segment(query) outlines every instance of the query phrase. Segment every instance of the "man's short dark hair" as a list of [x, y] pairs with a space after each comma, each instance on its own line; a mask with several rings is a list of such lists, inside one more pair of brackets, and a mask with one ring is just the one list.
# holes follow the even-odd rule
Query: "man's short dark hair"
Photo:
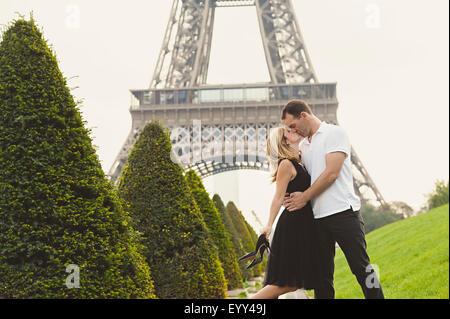
[[291, 100], [283, 107], [282, 112], [282, 120], [284, 120], [285, 119], [287, 114], [291, 114], [294, 118], [300, 118], [300, 116], [301, 112], [305, 112], [311, 115], [313, 114], [311, 109], [310, 107], [305, 101], [301, 100]]

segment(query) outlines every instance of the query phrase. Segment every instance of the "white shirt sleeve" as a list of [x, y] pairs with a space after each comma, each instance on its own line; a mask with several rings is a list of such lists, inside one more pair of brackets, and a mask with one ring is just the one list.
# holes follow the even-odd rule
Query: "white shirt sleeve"
[[326, 150], [326, 154], [333, 152], [343, 152], [347, 154], [347, 156], [350, 156], [351, 152], [351, 146], [348, 137], [346, 133], [343, 129], [342, 127], [336, 125], [332, 130], [330, 130], [326, 139], [325, 146]]

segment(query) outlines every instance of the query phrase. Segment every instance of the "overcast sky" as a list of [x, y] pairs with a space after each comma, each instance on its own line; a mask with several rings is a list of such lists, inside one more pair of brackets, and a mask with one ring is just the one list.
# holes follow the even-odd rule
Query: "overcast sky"
[[[448, 18], [449, 0], [292, 0], [303, 35], [320, 82], [338, 82], [338, 120], [348, 133], [352, 144], [372, 178], [387, 201], [401, 200], [417, 209], [426, 202], [425, 194], [431, 191], [437, 178], [448, 180], [449, 166]], [[129, 113], [130, 96], [129, 89], [148, 88], [153, 73], [169, 16], [171, 0], [130, 0], [126, 1], [82, 0], [0, 0], [0, 24], [6, 24], [18, 16], [15, 12], [27, 15], [32, 10], [36, 21], [56, 53], [62, 71], [67, 78], [79, 76], [68, 81], [75, 97], [85, 100], [82, 107], [83, 117], [93, 131], [93, 136], [104, 171], [108, 172], [131, 127], [131, 117]], [[210, 84], [258, 82], [269, 80], [254, 7], [217, 8], [208, 80]], [[266, 222], [273, 193], [267, 173], [255, 171], [221, 173], [205, 180], [208, 191], [219, 193], [225, 201], [234, 200], [247, 217], [252, 208]]]

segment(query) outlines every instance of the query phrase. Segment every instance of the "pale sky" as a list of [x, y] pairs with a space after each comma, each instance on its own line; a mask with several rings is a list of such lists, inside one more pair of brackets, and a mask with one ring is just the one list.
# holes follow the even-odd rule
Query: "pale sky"
[[[401, 200], [418, 210], [426, 200], [424, 195], [431, 191], [437, 179], [449, 179], [449, 91], [448, 0], [292, 0], [304, 39], [320, 82], [337, 82], [339, 106], [337, 119], [347, 132], [356, 151], [372, 178], [387, 201]], [[67, 78], [74, 77], [68, 83], [77, 99], [83, 99], [82, 116], [92, 130], [95, 145], [105, 173], [109, 170], [131, 128], [130, 101], [129, 89], [143, 89], [148, 87], [154, 70], [169, 16], [171, 0], [130, 0], [126, 1], [82, 0], [0, 0], [0, 24], [6, 24], [17, 16], [16, 12], [27, 15], [32, 10], [36, 21], [56, 53], [62, 71]], [[265, 82], [269, 79], [254, 7], [217, 8], [208, 80], [210, 84]], [[248, 212], [255, 210], [263, 223], [267, 221], [273, 190], [267, 173], [246, 170], [224, 173], [205, 179], [205, 185], [210, 193], [218, 192], [225, 202], [232, 199], [256, 227]]]

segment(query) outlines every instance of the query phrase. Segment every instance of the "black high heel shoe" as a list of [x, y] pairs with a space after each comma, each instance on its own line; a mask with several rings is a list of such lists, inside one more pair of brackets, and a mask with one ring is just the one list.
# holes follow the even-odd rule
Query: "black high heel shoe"
[[264, 243], [259, 250], [260, 254], [260, 257], [257, 258], [252, 260], [252, 262], [245, 268], [248, 269], [262, 262], [264, 254], [265, 249], [270, 247], [268, 245], [267, 247]]
[[238, 262], [250, 260], [256, 258], [258, 252], [263, 245], [269, 246], [269, 243], [267, 239], [264, 234], [261, 234], [258, 239], [256, 245], [255, 251], [249, 253], [245, 255], [240, 257], [238, 260]]

